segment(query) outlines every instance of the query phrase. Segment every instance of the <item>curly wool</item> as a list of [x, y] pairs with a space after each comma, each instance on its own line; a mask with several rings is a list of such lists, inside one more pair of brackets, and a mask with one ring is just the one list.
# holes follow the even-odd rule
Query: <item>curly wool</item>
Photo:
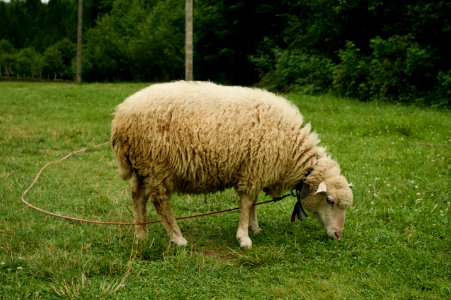
[[276, 195], [293, 187], [305, 177], [306, 171], [314, 166], [319, 158], [325, 155], [324, 149], [316, 146], [319, 141], [316, 134], [311, 132], [309, 124], [301, 128], [303, 119], [297, 107], [282, 97], [263, 90], [241, 87], [229, 87], [207, 82], [179, 82], [155, 84], [132, 95], [117, 107], [112, 125], [111, 143], [123, 178], [128, 179], [134, 174], [141, 177], [152, 178], [150, 182], [153, 188], [161, 191], [162, 185], [167, 192], [200, 193], [213, 192], [231, 187], [239, 191], [256, 194], [265, 186], [271, 195]]

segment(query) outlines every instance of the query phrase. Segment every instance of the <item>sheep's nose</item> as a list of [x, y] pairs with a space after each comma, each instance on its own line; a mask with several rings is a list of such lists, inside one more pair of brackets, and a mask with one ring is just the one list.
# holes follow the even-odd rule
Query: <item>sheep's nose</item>
[[334, 238], [337, 240], [340, 240], [342, 236], [343, 232], [344, 231], [337, 231], [339, 230], [335, 231], [334, 236], [335, 234]]

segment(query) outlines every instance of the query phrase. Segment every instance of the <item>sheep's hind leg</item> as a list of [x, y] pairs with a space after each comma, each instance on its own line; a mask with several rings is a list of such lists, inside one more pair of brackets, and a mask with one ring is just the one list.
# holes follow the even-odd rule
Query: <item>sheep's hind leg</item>
[[[142, 178], [135, 175], [131, 177], [130, 185], [134, 209], [135, 213], [135, 219], [136, 223], [145, 223], [146, 221], [147, 212], [146, 205], [149, 197], [146, 193]], [[146, 238], [147, 234], [146, 228], [146, 224], [140, 224], [136, 226], [136, 230], [135, 235], [138, 240], [142, 240]]]
[[250, 210], [249, 221], [249, 227], [255, 235], [261, 232], [261, 229], [258, 224], [257, 215], [256, 209], [255, 202], [254, 202]]
[[246, 248], [251, 248], [252, 242], [249, 236], [249, 219], [255, 198], [248, 194], [244, 193], [240, 193], [240, 200], [241, 204], [240, 219], [236, 237], [241, 247]]
[[152, 195], [152, 201], [155, 208], [157, 212], [160, 216], [164, 227], [171, 241], [175, 243], [177, 246], [182, 247], [186, 246], [188, 244], [187, 240], [183, 236], [174, 216], [171, 210], [169, 201], [170, 197], [170, 193], [165, 195]]

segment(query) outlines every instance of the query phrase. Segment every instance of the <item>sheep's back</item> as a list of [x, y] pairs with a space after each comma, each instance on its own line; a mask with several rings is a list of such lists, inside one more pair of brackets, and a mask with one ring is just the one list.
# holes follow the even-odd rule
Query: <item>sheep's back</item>
[[182, 82], [153, 85], [138, 92], [128, 98], [118, 106], [114, 118], [112, 135], [122, 144], [121, 148], [127, 148], [128, 159], [133, 168], [143, 176], [159, 174], [172, 177], [175, 190], [183, 192], [210, 192], [236, 185], [237, 181], [244, 177], [272, 177], [265, 180], [274, 181], [283, 171], [284, 161], [290, 156], [293, 139], [302, 122], [302, 117], [297, 108], [283, 98], [262, 90], [240, 87], [229, 87], [203, 82]]

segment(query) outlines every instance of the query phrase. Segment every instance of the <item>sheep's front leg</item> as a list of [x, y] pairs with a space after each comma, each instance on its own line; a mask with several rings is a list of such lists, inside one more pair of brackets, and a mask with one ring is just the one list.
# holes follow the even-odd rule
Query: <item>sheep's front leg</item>
[[[135, 213], [135, 219], [136, 223], [145, 223], [146, 221], [147, 212], [146, 205], [149, 197], [146, 193], [142, 178], [134, 175], [131, 179], [130, 184], [134, 209]], [[146, 224], [140, 224], [136, 226], [136, 231], [135, 235], [138, 240], [142, 240], [146, 238], [147, 234], [146, 228]]]
[[255, 197], [245, 193], [239, 193], [240, 198], [241, 208], [240, 215], [240, 219], [236, 237], [241, 247], [246, 248], [251, 248], [252, 244], [248, 231], [249, 227], [249, 219]]
[[169, 198], [170, 200], [170, 195], [165, 194], [163, 195], [152, 195], [152, 201], [155, 208], [160, 217], [164, 227], [171, 241], [175, 243], [177, 246], [182, 247], [188, 244], [187, 240], [184, 238], [178, 225], [170, 207]]

